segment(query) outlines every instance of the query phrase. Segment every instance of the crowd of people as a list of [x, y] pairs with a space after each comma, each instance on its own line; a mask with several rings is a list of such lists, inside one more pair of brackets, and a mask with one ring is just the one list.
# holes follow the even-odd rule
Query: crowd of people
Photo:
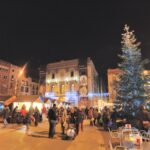
[[83, 121], [85, 118], [85, 114], [83, 110], [84, 109], [80, 109], [76, 107], [68, 108], [66, 109], [62, 107], [58, 109], [56, 108], [56, 104], [54, 104], [52, 108], [50, 108], [48, 112], [49, 128], [50, 126], [49, 131], [49, 138], [53, 138], [55, 133], [55, 128], [57, 123], [60, 122], [61, 126], [61, 131], [64, 136], [66, 130], [69, 129], [74, 128], [75, 130], [75, 134], [78, 135], [80, 126], [81, 126], [81, 131], [83, 131]]
[[[61, 134], [65, 136], [68, 131], [68, 134], [72, 132], [75, 136], [79, 134], [79, 130], [83, 131], [83, 126], [85, 118], [86, 119], [90, 120], [90, 125], [93, 126], [100, 126], [104, 128], [104, 130], [107, 130], [109, 126], [109, 128], [117, 128], [124, 125], [128, 123], [131, 123], [127, 116], [120, 114], [123, 114], [121, 110], [119, 112], [115, 109], [111, 109], [106, 106], [102, 109], [100, 110], [97, 108], [90, 107], [90, 108], [87, 107], [83, 109], [76, 107], [71, 107], [65, 108], [63, 107], [57, 108], [56, 104], [53, 104], [53, 107], [49, 108], [50, 109], [46, 108], [43, 104], [43, 108], [40, 111], [37, 107], [33, 108], [32, 105], [28, 111], [27, 112], [25, 104], [22, 107], [19, 111], [17, 106], [16, 106], [11, 113], [7, 105], [3, 111], [3, 116], [4, 126], [6, 127], [8, 123], [8, 122], [13, 123], [22, 123], [26, 125], [28, 131], [28, 129], [30, 124], [31, 124], [37, 127], [39, 122], [45, 122], [47, 119], [49, 123], [49, 131], [48, 136], [49, 138], [53, 138], [55, 134], [56, 126], [59, 122], [61, 126]], [[150, 114], [142, 104], [137, 112], [135, 116], [135, 122], [134, 126], [136, 125], [137, 128], [142, 129], [146, 129], [150, 128]]]
[[[33, 125], [38, 126], [38, 122], [41, 122], [42, 120], [42, 116], [40, 115], [44, 114], [44, 111], [46, 115], [46, 111], [43, 109], [47, 109], [43, 107], [40, 113], [39, 109], [37, 107], [33, 108], [32, 106], [28, 109], [30, 110], [27, 110], [25, 105], [24, 104], [20, 110], [18, 108], [18, 106], [17, 106], [11, 111], [8, 106], [5, 106], [2, 114], [3, 118], [4, 127], [5, 127], [9, 124], [7, 123], [15, 123], [22, 124], [20, 123], [28, 125], [29, 124], [35, 124]], [[42, 111], [42, 114], [41, 113]]]

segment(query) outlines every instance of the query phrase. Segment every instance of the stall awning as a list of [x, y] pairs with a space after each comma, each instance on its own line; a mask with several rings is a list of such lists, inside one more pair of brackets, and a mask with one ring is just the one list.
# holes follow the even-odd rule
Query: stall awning
[[16, 96], [12, 96], [12, 97], [6, 100], [4, 104], [4, 105], [8, 105], [7, 106], [14, 102], [16, 100]]
[[45, 102], [47, 104], [51, 104], [51, 102], [48, 98]]
[[32, 102], [37, 101], [35, 100], [39, 98], [39, 96], [37, 95], [20, 95], [19, 97], [18, 95], [15, 101], [16, 102]]
[[38, 98], [33, 102], [42, 103], [44, 102], [39, 98]]

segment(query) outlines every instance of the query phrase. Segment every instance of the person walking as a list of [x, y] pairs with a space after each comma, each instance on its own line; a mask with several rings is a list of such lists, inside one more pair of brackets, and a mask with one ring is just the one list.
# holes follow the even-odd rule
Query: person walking
[[85, 111], [86, 119], [88, 119], [89, 110], [86, 106]]
[[46, 120], [47, 111], [45, 105], [43, 103], [42, 112], [42, 121], [45, 122]]
[[79, 114], [80, 120], [81, 131], [83, 131], [83, 123], [85, 118], [85, 114], [83, 109], [80, 108], [79, 110]]
[[30, 118], [30, 114], [31, 113], [27, 112], [25, 118], [24, 119], [24, 123], [26, 127], [26, 133], [29, 134], [29, 130]]
[[90, 125], [93, 126], [94, 124], [94, 119], [93, 112], [93, 108], [91, 107], [88, 112], [88, 114], [90, 121]]
[[94, 125], [95, 127], [97, 123], [98, 113], [98, 109], [96, 107], [93, 112], [94, 122], [93, 120]]
[[9, 116], [9, 110], [8, 106], [5, 105], [5, 107], [3, 111], [3, 120], [4, 126], [5, 128], [8, 124], [7, 120]]
[[61, 125], [62, 134], [65, 134], [65, 125], [67, 117], [67, 113], [66, 108], [65, 110], [62, 106], [60, 109], [60, 115], [59, 113], [60, 117], [60, 121]]
[[139, 129], [142, 130], [148, 130], [150, 127], [150, 114], [146, 109], [144, 105], [141, 105], [136, 115], [137, 123]]
[[18, 110], [18, 106], [17, 106], [13, 109], [12, 114], [11, 123], [16, 123]]
[[73, 106], [70, 110], [70, 113], [68, 115], [68, 121], [69, 119], [68, 124], [68, 129], [73, 126], [75, 126], [75, 110]]
[[53, 104], [53, 106], [50, 110], [49, 108], [48, 114], [49, 124], [49, 138], [53, 138], [55, 134], [55, 129], [57, 121], [57, 117], [56, 112], [57, 111], [56, 108], [56, 104]]
[[75, 109], [75, 115], [74, 113], [75, 119], [75, 125], [76, 131], [76, 135], [78, 135], [79, 131], [79, 125], [81, 120], [80, 119], [80, 113], [78, 108], [76, 106]]
[[36, 105], [34, 113], [35, 122], [35, 126], [38, 126], [39, 119], [40, 115], [40, 113], [37, 107]]

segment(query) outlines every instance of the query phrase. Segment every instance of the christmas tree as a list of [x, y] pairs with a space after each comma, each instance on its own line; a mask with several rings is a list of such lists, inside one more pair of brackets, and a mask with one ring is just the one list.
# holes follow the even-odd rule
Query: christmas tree
[[121, 104], [122, 109], [126, 114], [131, 115], [135, 114], [135, 113], [137, 109], [140, 105], [145, 103], [148, 98], [148, 92], [146, 86], [148, 82], [147, 83], [146, 77], [144, 74], [144, 66], [147, 62], [148, 64], [148, 60], [142, 60], [141, 51], [140, 47], [139, 49], [140, 43], [141, 42], [137, 42], [136, 37], [135, 39], [134, 31], [129, 31], [129, 26], [125, 25], [124, 31], [126, 32], [123, 34], [122, 35], [122, 54], [120, 55], [119, 56], [121, 60], [121, 62], [118, 66], [121, 71], [117, 78], [118, 79], [115, 83], [116, 97], [116, 102], [120, 104]]

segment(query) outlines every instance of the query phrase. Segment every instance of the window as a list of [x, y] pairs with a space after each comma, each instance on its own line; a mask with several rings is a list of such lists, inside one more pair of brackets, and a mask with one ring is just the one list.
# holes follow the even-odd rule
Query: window
[[14, 88], [13, 87], [13, 83], [10, 83], [10, 89]]
[[5, 79], [7, 79], [7, 76], [2, 77]]
[[52, 79], [55, 79], [55, 75], [56, 74], [52, 73]]
[[25, 87], [21, 86], [21, 92], [24, 92], [24, 88]]
[[25, 92], [28, 93], [29, 89], [28, 91], [28, 87], [26, 87]]
[[70, 74], [71, 77], [74, 77], [74, 71], [71, 71]]
[[38, 87], [36, 87], [37, 92], [38, 91]]
[[12, 75], [11, 78], [12, 82], [14, 79], [14, 75]]

